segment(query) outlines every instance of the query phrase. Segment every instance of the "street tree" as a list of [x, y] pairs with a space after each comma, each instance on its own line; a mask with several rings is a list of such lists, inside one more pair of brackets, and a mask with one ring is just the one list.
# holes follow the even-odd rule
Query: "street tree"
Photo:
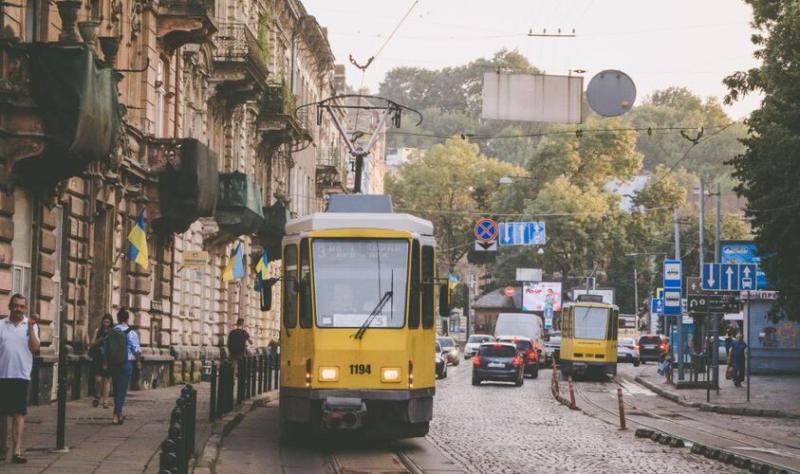
[[762, 254], [762, 264], [771, 286], [780, 292], [774, 315], [781, 306], [792, 320], [800, 320], [800, 205], [800, 95], [800, 3], [793, 1], [761, 0], [745, 0], [753, 9], [753, 26], [757, 31], [751, 38], [757, 48], [756, 55], [761, 61], [760, 66], [731, 75], [724, 80], [730, 91], [725, 101], [731, 102], [746, 94], [760, 92], [764, 98], [759, 109], [754, 110], [746, 122], [750, 135], [742, 141], [746, 150], [731, 161], [735, 169], [734, 176], [742, 182], [736, 190], [748, 200], [747, 214], [751, 218], [756, 241]]
[[498, 187], [498, 181], [502, 176], [523, 174], [523, 170], [508, 163], [486, 157], [480, 153], [478, 146], [463, 139], [454, 137], [441, 144], [434, 145], [423, 154], [415, 156], [401, 166], [398, 174], [387, 177], [386, 190], [392, 196], [399, 209], [428, 219], [433, 222], [439, 246], [440, 262], [453, 269], [456, 263], [467, 251], [472, 243], [471, 229], [477, 214], [486, 209]]

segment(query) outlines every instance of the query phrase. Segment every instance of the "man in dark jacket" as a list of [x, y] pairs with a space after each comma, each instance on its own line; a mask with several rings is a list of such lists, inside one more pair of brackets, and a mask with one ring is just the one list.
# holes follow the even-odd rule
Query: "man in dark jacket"
[[741, 383], [744, 379], [745, 372], [746, 356], [747, 345], [743, 340], [743, 335], [740, 331], [731, 345], [731, 352], [730, 356], [733, 369], [733, 379], [735, 386], [740, 387]]

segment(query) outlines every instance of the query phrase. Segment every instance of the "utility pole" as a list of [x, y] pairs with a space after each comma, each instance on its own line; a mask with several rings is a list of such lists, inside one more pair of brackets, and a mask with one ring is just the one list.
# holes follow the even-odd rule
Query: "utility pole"
[[703, 179], [700, 180], [699, 195], [699, 265], [699, 275], [702, 275], [702, 271], [704, 263], [704, 228], [705, 206], [705, 188]]
[[[712, 384], [719, 394], [719, 327], [721, 314], [716, 313], [712, 315], [712, 329], [713, 345], [712, 363], [714, 367]], [[714, 263], [720, 263], [720, 244], [721, 222], [720, 208], [721, 206], [721, 187], [719, 181], [716, 186], [715, 203], [716, 212], [715, 221], [715, 250]]]
[[[683, 355], [684, 351], [683, 322], [683, 313], [682, 312], [676, 317], [676, 322], [678, 346], [677, 350], [678, 364], [678, 380], [680, 381], [684, 380], [684, 364]], [[674, 213], [673, 222], [674, 220], [675, 244], [675, 259], [679, 261], [681, 257], [680, 250], [680, 225], [679, 221], [680, 215], [677, 205], [673, 207]]]
[[636, 264], [636, 260], [634, 258], [634, 309], [635, 321], [636, 329], [638, 330], [640, 326], [639, 323], [639, 311], [638, 313], [639, 306], [638, 283], [638, 276]]
[[468, 342], [470, 335], [470, 290], [469, 285], [465, 283], [463, 286], [463, 292], [464, 302], [463, 315], [465, 319], [465, 323], [466, 327], [465, 329], [466, 333], [466, 339]]

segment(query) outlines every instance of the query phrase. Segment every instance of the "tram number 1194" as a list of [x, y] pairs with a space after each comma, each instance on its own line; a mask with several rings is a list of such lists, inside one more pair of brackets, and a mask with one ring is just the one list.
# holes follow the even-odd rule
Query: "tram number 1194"
[[360, 375], [371, 374], [371, 364], [351, 364], [349, 367], [351, 375]]

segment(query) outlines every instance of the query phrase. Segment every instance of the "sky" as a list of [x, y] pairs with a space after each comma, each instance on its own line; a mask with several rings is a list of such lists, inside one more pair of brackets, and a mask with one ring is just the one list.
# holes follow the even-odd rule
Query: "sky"
[[[607, 69], [623, 70], [637, 85], [637, 103], [653, 91], [672, 86], [684, 86], [703, 98], [713, 96], [722, 99], [727, 91], [721, 80], [729, 74], [756, 66], [750, 36], [751, 8], [740, 0], [417, 0], [302, 0], [309, 14], [314, 15], [322, 26], [327, 27], [329, 38], [337, 63], [347, 63], [347, 82], [357, 88], [362, 84], [375, 93], [386, 72], [400, 66], [413, 66], [432, 69], [465, 64], [479, 57], [489, 57], [502, 48], [519, 50], [536, 66], [549, 74], [568, 74], [572, 70], [584, 70], [585, 83], [598, 72]], [[725, 109], [733, 119], [742, 119], [759, 106], [760, 96], [749, 96]], [[528, 37], [528, 31], [555, 33], [560, 28], [562, 33], [575, 31], [575, 38]], [[348, 62], [349, 55], [361, 64], [381, 50], [364, 74]], [[383, 44], [410, 8], [411, 12], [388, 43]]]

